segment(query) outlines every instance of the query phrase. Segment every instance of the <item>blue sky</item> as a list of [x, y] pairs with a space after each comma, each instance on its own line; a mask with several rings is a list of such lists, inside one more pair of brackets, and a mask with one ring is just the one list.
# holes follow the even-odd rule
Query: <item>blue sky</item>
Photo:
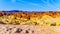
[[60, 9], [60, 0], [0, 0], [0, 10], [18, 10], [31, 11], [59, 11]]

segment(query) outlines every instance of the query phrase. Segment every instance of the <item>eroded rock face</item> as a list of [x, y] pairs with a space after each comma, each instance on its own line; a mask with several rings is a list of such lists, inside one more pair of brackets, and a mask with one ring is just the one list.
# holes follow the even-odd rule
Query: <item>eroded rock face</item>
[[10, 12], [8, 14], [3, 12], [0, 12], [0, 34], [60, 34], [60, 12], [34, 12], [36, 13], [32, 12], [27, 12], [29, 13], [25, 12], [27, 13], [21, 12], [14, 13]]
[[60, 34], [60, 26], [35, 26], [23, 25], [4, 25], [0, 24], [0, 34]]
[[0, 24], [5, 24], [18, 25], [32, 25], [45, 26], [60, 26], [60, 12], [0, 12]]

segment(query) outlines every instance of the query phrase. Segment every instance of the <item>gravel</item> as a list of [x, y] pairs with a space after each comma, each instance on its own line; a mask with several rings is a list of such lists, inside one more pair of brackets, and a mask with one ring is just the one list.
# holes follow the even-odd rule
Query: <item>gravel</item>
[[0, 24], [0, 34], [60, 34], [60, 26], [38, 26], [26, 25], [6, 25]]

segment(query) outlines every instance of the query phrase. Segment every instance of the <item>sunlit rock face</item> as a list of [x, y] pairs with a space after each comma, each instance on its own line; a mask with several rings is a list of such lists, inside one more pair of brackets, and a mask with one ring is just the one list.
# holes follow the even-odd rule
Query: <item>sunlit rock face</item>
[[32, 25], [45, 26], [60, 26], [60, 12], [59, 11], [57, 12], [51, 12], [53, 11], [49, 12], [29, 12], [25, 11], [27, 12], [21, 11], [22, 12], [18, 11], [19, 12], [12, 11], [14, 12], [10, 11], [12, 12], [8, 11], [9, 12], [5, 11], [7, 12], [3, 11], [1, 12], [0, 13], [0, 23], [3, 24], [18, 25]]
[[17, 12], [13, 11], [14, 12], [10, 11], [6, 12], [8, 11], [1, 11], [0, 14], [0, 34], [60, 34], [60, 12], [59, 11], [57, 12], [50, 11], [48, 12], [35, 12], [21, 11], [15, 11]]

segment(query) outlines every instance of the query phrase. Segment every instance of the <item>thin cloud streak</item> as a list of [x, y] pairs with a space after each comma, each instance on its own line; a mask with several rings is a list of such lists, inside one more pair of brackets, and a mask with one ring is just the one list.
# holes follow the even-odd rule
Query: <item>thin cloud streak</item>
[[24, 1], [22, 0], [18, 0], [21, 2], [31, 5], [41, 8], [43, 7], [44, 8], [46, 7], [42, 6], [39, 4], [31, 2]]
[[[52, 8], [53, 9], [54, 9], [58, 8], [56, 6], [49, 3], [49, 1], [53, 2], [54, 4], [53, 0], [48, 0], [46, 1], [42, 0], [43, 3], [44, 1], [44, 5], [39, 4], [31, 2], [29, 2], [21, 0], [23, 2], [34, 6], [45, 9], [48, 8], [47, 10]], [[55, 7], [53, 8], [51, 7]]]

